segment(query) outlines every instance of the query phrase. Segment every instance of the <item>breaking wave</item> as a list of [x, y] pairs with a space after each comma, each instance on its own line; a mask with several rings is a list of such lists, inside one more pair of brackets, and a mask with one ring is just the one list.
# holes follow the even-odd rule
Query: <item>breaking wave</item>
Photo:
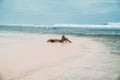
[[16, 24], [2, 25], [0, 25], [0, 31], [12, 31], [30, 33], [40, 33], [55, 34], [61, 34], [76, 35], [85, 35], [100, 36], [112, 36], [110, 35], [115, 36], [120, 36], [120, 26], [119, 24], [115, 25], [117, 24], [110, 24], [110, 23], [106, 25], [91, 25], [83, 24], [85, 25], [77, 24], [59, 24], [43, 25], [24, 24], [20, 25]]

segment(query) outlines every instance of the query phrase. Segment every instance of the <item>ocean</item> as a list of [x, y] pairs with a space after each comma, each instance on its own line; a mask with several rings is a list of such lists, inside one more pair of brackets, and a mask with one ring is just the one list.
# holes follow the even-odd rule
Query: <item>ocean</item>
[[[100, 80], [119, 80], [120, 80], [120, 27], [116, 26], [112, 27], [112, 25], [106, 27], [102, 26], [98, 27], [98, 24], [97, 26], [93, 25], [96, 27], [92, 27], [88, 25], [86, 26], [88, 27], [84, 26], [73, 26], [67, 25], [63, 26], [59, 25], [55, 26], [57, 25], [42, 25], [32, 26], [26, 25], [28, 26], [24, 25], [0, 25], [0, 33], [6, 33], [10, 32], [19, 33], [25, 33], [42, 34], [52, 34], [69, 35], [79, 37], [88, 37], [105, 45], [109, 50], [109, 56], [110, 54], [109, 61], [105, 63], [104, 64], [104, 65], [111, 66], [113, 67], [109, 67], [105, 70], [108, 70], [108, 74], [109, 73], [109, 72], [117, 75], [118, 77], [116, 79], [114, 78], [104, 79], [104, 78]], [[60, 79], [57, 80], [74, 80], [74, 79], [70, 78], [72, 79], [67, 79], [67, 76], [64, 77]], [[1, 35], [0, 35], [0, 37], [5, 37]], [[85, 79], [83, 80], [87, 80], [89, 79]], [[76, 78], [75, 80], [78, 80]], [[95, 74], [94, 76], [96, 76]], [[110, 75], [106, 75], [108, 76]], [[90, 80], [92, 80], [91, 78]]]
[[0, 25], [0, 33], [5, 32], [11, 32], [24, 33], [28, 33], [43, 34], [53, 34], [70, 35], [80, 37], [78, 36], [82, 37], [80, 36], [85, 37], [90, 37], [96, 39], [96, 40], [101, 42], [103, 43], [111, 49], [113, 51], [110, 53], [117, 54], [119, 55], [120, 53], [120, 28], [119, 26], [105, 25], [107, 26], [103, 25], [103, 27], [101, 24], [99, 28], [99, 25], [94, 25], [94, 27], [92, 26], [91, 28], [91, 25], [87, 25], [87, 27], [84, 25], [79, 25], [81, 26], [77, 25], [78, 26], [72, 25]]
[[111, 25], [106, 27], [103, 26], [105, 25], [98, 27], [90, 27], [88, 26], [90, 25], [86, 25], [89, 27], [83, 26], [85, 25], [79, 27], [79, 26], [76, 27], [75, 25], [75, 28], [73, 24], [73, 26], [71, 25], [56, 25], [58, 26], [54, 25], [37, 25], [33, 26], [29, 25], [31, 26], [27, 25], [28, 26], [24, 25], [0, 25], [0, 33], [5, 32], [11, 32], [24, 33], [28, 33], [43, 34], [53, 34], [70, 35], [80, 37], [78, 36], [87, 37], [85, 36], [90, 37], [96, 39], [96, 40], [101, 42], [103, 43], [110, 48], [112, 54], [115, 54], [119, 56], [120, 54], [120, 27], [116, 26], [117, 27], [111, 27]]
[[71, 35], [90, 36], [120, 36], [120, 27], [114, 27], [110, 26], [104, 27], [104, 25], [99, 27], [97, 26], [99, 25], [94, 26], [96, 25], [93, 26], [95, 27], [91, 26], [86, 25], [88, 26], [83, 25], [81, 26], [77, 25], [79, 26], [76, 26], [72, 25], [74, 26], [67, 25], [69, 26], [65, 25], [35, 25], [31, 26], [30, 24], [30, 26], [26, 25], [28, 26], [22, 25], [0, 25], [0, 31], [11, 31], [15, 32], [30, 33], [35, 33], [42, 34], [40, 33], [47, 34], [64, 34]]

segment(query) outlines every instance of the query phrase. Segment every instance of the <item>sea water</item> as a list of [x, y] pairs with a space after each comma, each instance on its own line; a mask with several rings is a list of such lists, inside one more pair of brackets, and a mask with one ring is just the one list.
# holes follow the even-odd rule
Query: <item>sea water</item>
[[54, 25], [41, 25], [33, 26], [17, 25], [0, 25], [0, 31], [13, 31], [25, 33], [29, 32], [30, 33], [44, 33], [44, 34], [46, 33], [51, 34], [49, 33], [54, 34], [61, 34], [76, 35], [86, 35], [90, 36], [88, 35], [93, 36], [119, 36], [120, 34], [120, 27], [116, 26], [118, 27], [114, 27], [110, 26], [111, 27], [107, 26], [102, 25], [104, 26], [102, 27], [101, 25], [99, 28], [97, 24], [96, 27], [88, 26], [82, 25], [84, 26], [69, 26], [71, 25], [66, 26], [62, 25], [64, 26], [56, 25], [58, 26]]
[[[63, 76], [56, 77], [56, 78], [52, 80], [120, 80], [120, 27], [103, 27], [105, 26], [97, 27], [88, 27], [84, 26], [80, 27], [69, 26], [62, 26], [46, 25], [29, 26], [21, 25], [23, 26], [19, 25], [0, 25], [0, 33], [12, 32], [23, 33], [27, 33], [44, 34], [53, 34], [70, 35], [80, 37], [88, 37], [96, 41], [100, 42], [106, 46], [109, 50], [109, 51], [110, 52], [105, 54], [109, 54], [107, 58], [107, 61], [103, 62], [104, 63], [100, 66], [103, 66], [103, 71], [102, 69], [100, 75], [95, 75], [95, 73], [98, 74], [97, 70], [95, 71], [88, 70], [87, 72], [83, 71], [82, 72], [80, 68], [76, 69], [76, 71], [72, 71], [71, 73], [66, 74]], [[0, 37], [5, 37], [1, 35], [0, 35]]]
[[86, 37], [86, 36], [91, 38], [95, 38], [97, 40], [102, 42], [106, 45], [111, 49], [113, 54], [116, 53], [114, 54], [119, 54], [120, 50], [119, 52], [120, 48], [120, 26], [115, 26], [114, 24], [112, 28], [112, 25], [94, 25], [94, 27], [90, 25], [90, 28], [88, 24], [87, 27], [84, 25], [80, 26], [78, 25], [77, 27], [72, 25], [56, 25], [58, 26], [54, 25], [29, 25], [25, 26], [27, 25], [0, 25], [0, 33], [5, 32], [10, 32], [25, 33], [29, 33], [44, 34], [53, 34], [70, 35], [80, 37], [78, 36]]

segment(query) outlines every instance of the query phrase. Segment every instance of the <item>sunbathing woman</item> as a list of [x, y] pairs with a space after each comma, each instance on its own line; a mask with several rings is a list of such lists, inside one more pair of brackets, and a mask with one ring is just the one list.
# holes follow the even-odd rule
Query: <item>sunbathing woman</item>
[[53, 42], [51, 43], [58, 42], [62, 43], [66, 42], [67, 44], [67, 42], [71, 43], [71, 41], [63, 35], [61, 39], [50, 39], [46, 42]]

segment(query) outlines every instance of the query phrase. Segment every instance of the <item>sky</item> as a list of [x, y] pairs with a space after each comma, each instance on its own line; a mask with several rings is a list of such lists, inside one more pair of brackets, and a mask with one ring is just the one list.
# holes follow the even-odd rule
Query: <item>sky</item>
[[120, 22], [120, 0], [0, 0], [0, 24], [105, 24], [109, 22]]

